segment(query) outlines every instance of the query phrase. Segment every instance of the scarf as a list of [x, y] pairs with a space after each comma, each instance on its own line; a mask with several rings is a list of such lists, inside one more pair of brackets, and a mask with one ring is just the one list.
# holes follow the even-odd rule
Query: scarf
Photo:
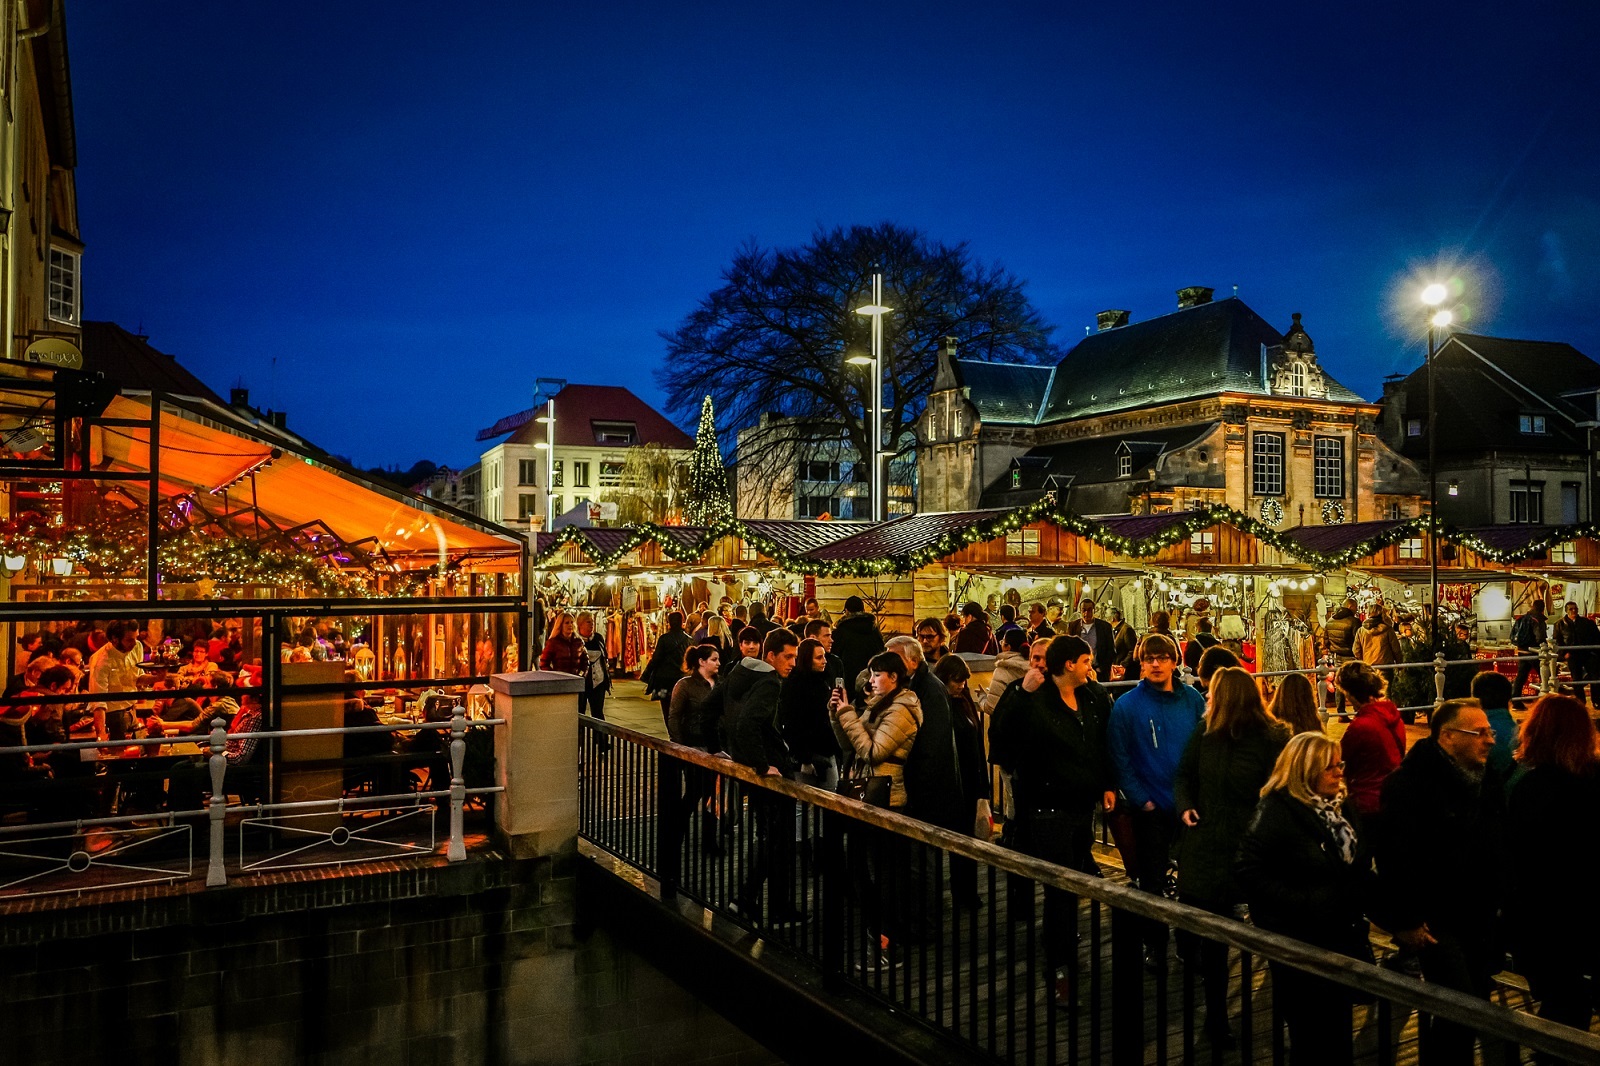
[[1343, 816], [1341, 811], [1343, 796], [1333, 801], [1320, 796], [1312, 796], [1312, 807], [1331, 835], [1343, 861], [1348, 864], [1354, 862], [1356, 841], [1353, 828]]

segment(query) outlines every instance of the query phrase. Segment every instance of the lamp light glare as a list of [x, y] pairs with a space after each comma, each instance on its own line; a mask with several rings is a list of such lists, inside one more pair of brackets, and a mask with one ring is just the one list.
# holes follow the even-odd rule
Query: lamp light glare
[[1421, 299], [1423, 303], [1429, 306], [1436, 307], [1443, 303], [1448, 297], [1448, 288], [1442, 283], [1431, 283], [1422, 290]]
[[1434, 314], [1431, 319], [1432, 325], [1438, 328], [1444, 328], [1449, 326], [1453, 321], [1453, 316], [1450, 310], [1446, 309], [1441, 309]]

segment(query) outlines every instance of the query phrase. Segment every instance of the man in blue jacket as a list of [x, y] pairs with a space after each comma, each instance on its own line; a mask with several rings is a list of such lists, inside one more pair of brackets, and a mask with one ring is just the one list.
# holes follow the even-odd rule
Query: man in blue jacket
[[[1133, 809], [1134, 855], [1128, 871], [1142, 890], [1162, 895], [1176, 826], [1174, 783], [1181, 754], [1205, 713], [1205, 699], [1197, 690], [1173, 680], [1179, 652], [1173, 640], [1160, 634], [1149, 634], [1137, 649], [1142, 675], [1139, 684], [1116, 700], [1111, 712], [1107, 736], [1116, 784]], [[1164, 966], [1168, 929], [1153, 922], [1145, 933], [1147, 965]]]

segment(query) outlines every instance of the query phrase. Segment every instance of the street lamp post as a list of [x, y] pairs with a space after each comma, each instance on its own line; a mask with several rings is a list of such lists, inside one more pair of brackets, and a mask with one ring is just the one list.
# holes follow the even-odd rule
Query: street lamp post
[[846, 362], [869, 367], [872, 377], [870, 396], [870, 419], [868, 439], [870, 454], [870, 479], [871, 513], [873, 521], [883, 521], [886, 516], [886, 493], [884, 484], [882, 431], [883, 413], [882, 388], [883, 369], [882, 358], [882, 318], [891, 309], [883, 305], [882, 292], [882, 274], [874, 272], [871, 302], [855, 309], [855, 313], [872, 318], [871, 357], [851, 356]]
[[1429, 520], [1428, 524], [1430, 576], [1429, 598], [1432, 615], [1429, 628], [1430, 653], [1437, 656], [1441, 649], [1440, 628], [1438, 561], [1438, 509], [1436, 450], [1437, 429], [1434, 364], [1436, 352], [1436, 330], [1448, 327], [1452, 320], [1451, 311], [1439, 307], [1449, 295], [1446, 286], [1436, 283], [1426, 286], [1421, 295], [1422, 302], [1433, 310], [1429, 319], [1427, 338], [1427, 455], [1429, 474]]
[[555, 511], [554, 476], [554, 428], [555, 424], [554, 401], [552, 396], [546, 402], [547, 414], [537, 417], [536, 422], [546, 425], [546, 441], [536, 443], [535, 448], [545, 452], [546, 462], [546, 512], [545, 532], [553, 531]]

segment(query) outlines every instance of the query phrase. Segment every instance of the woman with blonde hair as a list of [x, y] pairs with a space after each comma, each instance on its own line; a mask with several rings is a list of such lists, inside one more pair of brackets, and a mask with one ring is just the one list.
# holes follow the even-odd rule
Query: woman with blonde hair
[[1293, 735], [1308, 732], [1325, 733], [1323, 722], [1317, 708], [1315, 689], [1307, 675], [1295, 673], [1283, 677], [1273, 697], [1270, 710], [1272, 717], [1285, 724]]
[[[1369, 848], [1347, 794], [1340, 744], [1319, 732], [1302, 732], [1288, 740], [1261, 792], [1261, 801], [1239, 850], [1235, 873], [1256, 926], [1329, 950], [1371, 962], [1365, 907], [1373, 879]], [[1345, 989], [1301, 969], [1271, 962], [1274, 999], [1287, 1021], [1293, 1066], [1351, 1062], [1351, 997]]]
[[[1210, 677], [1204, 728], [1193, 733], [1179, 761], [1175, 783], [1176, 804], [1184, 829], [1179, 842], [1178, 889], [1180, 901], [1229, 917], [1242, 895], [1233, 875], [1233, 861], [1257, 804], [1260, 793], [1289, 737], [1289, 730], [1268, 715], [1253, 675], [1239, 667], [1223, 667]], [[1196, 945], [1206, 1000], [1205, 1030], [1214, 1045], [1226, 1047], [1234, 1043], [1227, 1017], [1227, 945], [1179, 934], [1179, 952], [1192, 958]]]

